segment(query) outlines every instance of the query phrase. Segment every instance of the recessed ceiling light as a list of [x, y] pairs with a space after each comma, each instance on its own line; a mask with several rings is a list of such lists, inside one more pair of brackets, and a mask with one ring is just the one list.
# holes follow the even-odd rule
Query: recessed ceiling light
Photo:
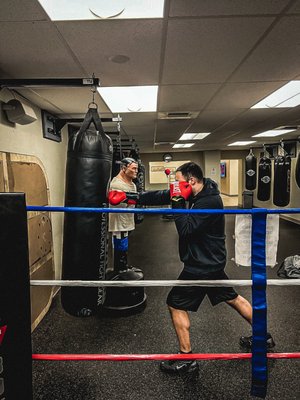
[[201, 140], [203, 139], [211, 133], [184, 133], [179, 139], [180, 141], [185, 140], [192, 140], [190, 139], [197, 140]]
[[128, 62], [131, 59], [128, 56], [124, 55], [115, 55], [110, 57], [109, 56], [109, 61], [120, 64]]
[[228, 145], [229, 146], [245, 146], [251, 144], [256, 143], [256, 141], [238, 141], [234, 142]]
[[158, 86], [125, 86], [123, 87], [101, 87], [97, 89], [99, 93], [105, 102], [112, 112], [124, 112], [122, 113], [131, 112], [155, 112], [157, 109], [157, 98]]
[[291, 81], [262, 100], [253, 106], [252, 105], [251, 109], [262, 108], [288, 108], [298, 106], [300, 103], [300, 80], [294, 80], [296, 81]]
[[274, 137], [286, 134], [287, 133], [295, 131], [295, 129], [277, 129], [279, 130], [274, 129], [276, 130], [271, 130], [260, 133], [252, 136], [253, 137]]
[[176, 144], [171, 148], [187, 148], [191, 147], [196, 143], [187, 143], [183, 144]]
[[88, 2], [80, 0], [39, 0], [40, 3], [52, 20], [79, 20], [102, 19], [125, 19], [148, 18], [163, 18], [164, 0], [116, 0], [112, 1], [102, 0], [95, 0], [93, 6], [89, 6]]

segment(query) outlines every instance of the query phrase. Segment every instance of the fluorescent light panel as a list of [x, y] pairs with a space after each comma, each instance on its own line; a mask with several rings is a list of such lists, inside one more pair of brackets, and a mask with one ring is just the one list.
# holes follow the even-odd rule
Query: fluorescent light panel
[[209, 132], [207, 133], [184, 133], [179, 139], [180, 141], [185, 140], [201, 140], [203, 139], [211, 133]]
[[150, 18], [163, 18], [164, 0], [116, 0], [112, 1], [102, 0], [87, 1], [77, 0], [38, 0], [46, 12], [52, 20], [82, 20], [99, 19], [127, 19]]
[[238, 141], [234, 142], [228, 145], [229, 146], [245, 146], [251, 144], [256, 143], [256, 141]]
[[158, 86], [127, 86], [125, 87], [101, 87], [97, 89], [99, 93], [107, 105], [113, 113], [120, 112], [126, 113], [129, 112], [157, 112], [157, 98]]
[[262, 100], [250, 108], [252, 109], [261, 108], [288, 108], [298, 106], [300, 103], [300, 80], [294, 80], [296, 81], [291, 81]]
[[196, 143], [187, 143], [183, 144], [176, 144], [171, 148], [187, 148], [191, 147]]
[[295, 131], [295, 129], [277, 129], [279, 130], [274, 129], [276, 130], [271, 130], [260, 133], [252, 136], [253, 137], [274, 137], [286, 134], [287, 133]]

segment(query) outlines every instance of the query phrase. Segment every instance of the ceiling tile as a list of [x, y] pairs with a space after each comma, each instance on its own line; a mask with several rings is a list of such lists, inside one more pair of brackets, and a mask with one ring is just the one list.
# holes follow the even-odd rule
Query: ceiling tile
[[234, 82], [248, 81], [269, 81], [290, 80], [300, 73], [300, 16], [291, 16], [282, 18], [270, 33], [236, 72], [230, 80]]
[[208, 108], [214, 109], [230, 107], [237, 108], [249, 108], [279, 88], [283, 86], [284, 83], [282, 81], [278, 82], [272, 82], [238, 83], [231, 83], [225, 84], [209, 104]]
[[220, 86], [220, 84], [210, 84], [206, 85], [202, 84], [203, 85], [174, 85], [160, 86], [159, 90], [158, 111], [198, 111], [204, 108], [207, 103]]
[[199, 16], [222, 16], [231, 15], [268, 14], [279, 13], [289, 2], [289, 0], [253, 0], [249, 1], [233, 0], [190, 0], [189, 1], [183, 0], [171, 0], [169, 15], [172, 17], [177, 16], [193, 16], [191, 17]]
[[239, 109], [234, 109], [226, 108], [224, 109], [211, 109], [203, 111], [199, 116], [193, 123], [191, 127], [191, 132], [210, 132], [229, 121], [244, 111], [245, 110]]
[[158, 142], [170, 141], [171, 142], [176, 142], [181, 135], [182, 134], [186, 131], [191, 124], [193, 120], [158, 120], [157, 123], [156, 137], [155, 141]]
[[[89, 88], [58, 88], [54, 89], [42, 89], [26, 90], [26, 97], [42, 108], [50, 111], [49, 106], [52, 104], [56, 106], [58, 114], [85, 114], [88, 108], [88, 104], [92, 101], [92, 95]], [[96, 92], [95, 101], [97, 105], [100, 113], [109, 113], [110, 111], [99, 95]], [[21, 94], [25, 90], [19, 90]]]
[[[57, 27], [84, 67], [90, 74], [94, 73], [100, 80], [102, 86], [150, 85], [158, 83], [160, 59], [160, 52], [162, 32], [162, 19], [157, 20], [134, 20], [100, 21], [96, 20], [88, 21], [56, 22]], [[110, 61], [109, 58], [117, 55], [124, 55], [130, 58], [128, 62], [119, 64]]]
[[0, 68], [9, 73], [11, 77], [20, 78], [24, 78], [69, 77], [81, 77], [83, 73], [82, 69], [76, 63], [62, 42], [55, 28], [51, 22], [17, 22], [13, 24], [5, 22], [1, 24], [0, 59]]
[[272, 22], [274, 18], [270, 17], [246, 18], [239, 18], [172, 20], [169, 21], [168, 28], [162, 84], [170, 83], [174, 84], [183, 83], [217, 83], [225, 81], [239, 64], [258, 39]]
[[0, 22], [9, 21], [13, 22], [18, 21], [32, 21], [45, 20], [49, 20], [48, 16], [41, 6], [37, 0], [25, 0], [19, 1], [5, 0], [1, 0]]

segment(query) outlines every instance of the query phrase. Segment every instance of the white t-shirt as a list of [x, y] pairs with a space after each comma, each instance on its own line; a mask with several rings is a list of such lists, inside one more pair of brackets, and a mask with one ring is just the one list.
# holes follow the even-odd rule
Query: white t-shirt
[[[124, 213], [113, 213], [109, 215], [109, 232], [119, 232], [130, 231], [135, 229], [134, 214]], [[114, 177], [110, 184], [110, 190], [120, 190], [126, 192], [132, 192], [137, 193], [137, 189], [135, 184], [132, 182], [130, 185], [117, 177]], [[110, 205], [111, 208], [117, 207], [118, 208], [134, 208], [134, 205], [129, 205], [125, 203], [120, 203], [119, 205], [115, 206]]]

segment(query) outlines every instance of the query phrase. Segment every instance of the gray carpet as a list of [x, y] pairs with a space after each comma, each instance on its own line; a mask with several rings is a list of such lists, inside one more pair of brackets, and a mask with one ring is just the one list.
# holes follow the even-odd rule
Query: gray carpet
[[[162, 399], [167, 400], [183, 399], [224, 400], [250, 400], [251, 366], [249, 359], [236, 361], [199, 361], [200, 369], [199, 378], [191, 382], [182, 377], [167, 376], [159, 370], [159, 362], [150, 361], [118, 362], [73, 362], [33, 361], [33, 371], [34, 399], [39, 400], [111, 400], [115, 399], [132, 400]], [[58, 294], [49, 312], [32, 335], [34, 353], [145, 353], [174, 353], [178, 350], [176, 337], [172, 328], [165, 302], [169, 288], [147, 288], [148, 299], [145, 310], [135, 315], [104, 315], [83, 319], [73, 317], [65, 313], [61, 307]], [[162, 220], [160, 216], [148, 216], [130, 237], [130, 260], [132, 264], [142, 268], [146, 279], [176, 279], [181, 267], [177, 249], [177, 234], [173, 222]], [[250, 334], [251, 330], [244, 320], [224, 303], [214, 307], [205, 299], [199, 311], [191, 315], [192, 326], [191, 335], [194, 352], [212, 353], [243, 352], [239, 347], [238, 340], [241, 335]], [[300, 324], [300, 292], [299, 287], [268, 287], [268, 327], [276, 342], [275, 352], [300, 352], [299, 332]], [[269, 379], [267, 400], [300, 400], [300, 384], [299, 380], [300, 360], [269, 360]], [[300, 226], [281, 220], [278, 259], [279, 263], [287, 256], [300, 253]], [[234, 216], [226, 216], [228, 260], [227, 272], [231, 279], [250, 279], [250, 268], [236, 266], [231, 260], [234, 254], [233, 229]], [[251, 300], [251, 288], [238, 288], [238, 292]], [[268, 278], [276, 278], [276, 268], [268, 270]]]

